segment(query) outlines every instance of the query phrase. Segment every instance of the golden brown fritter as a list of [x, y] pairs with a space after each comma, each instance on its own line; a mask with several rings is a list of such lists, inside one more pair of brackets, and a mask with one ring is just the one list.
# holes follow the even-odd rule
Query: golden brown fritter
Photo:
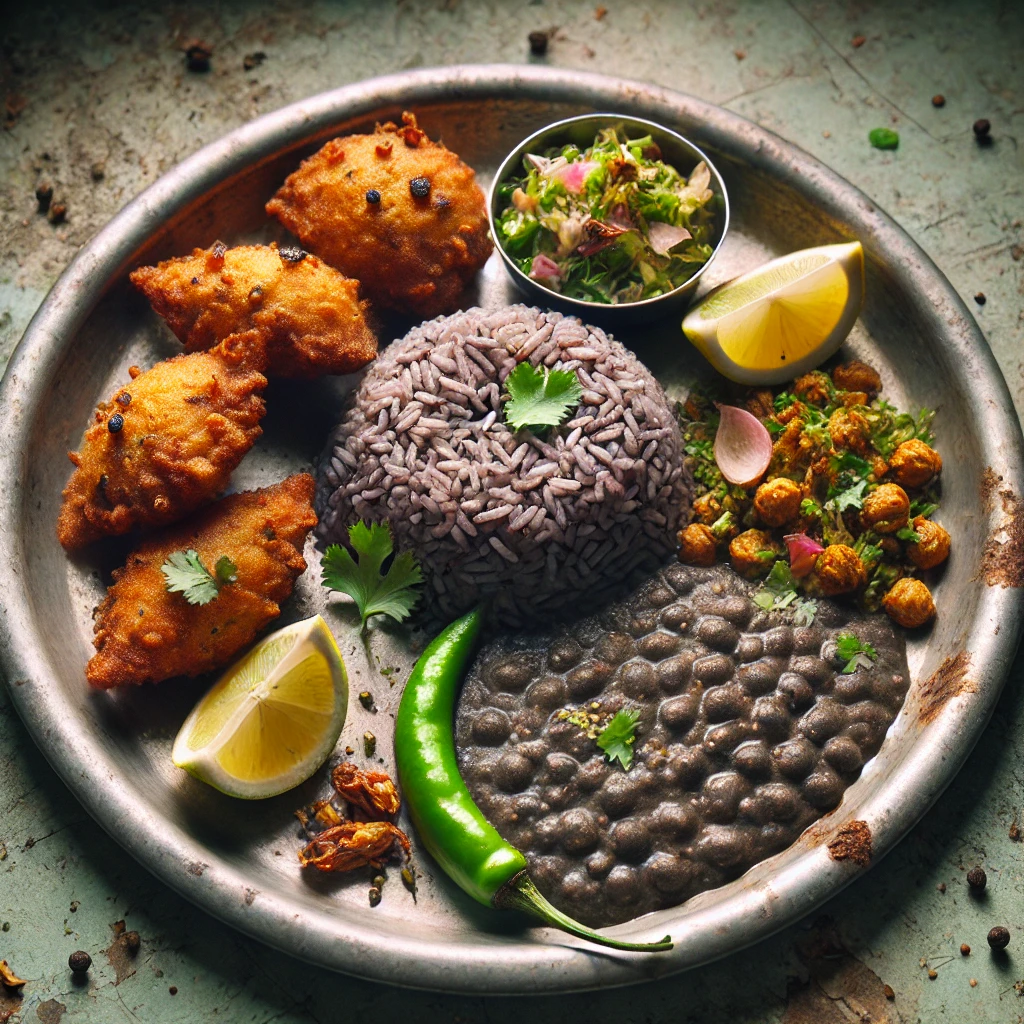
[[[272, 487], [231, 495], [140, 546], [129, 555], [124, 567], [114, 572], [114, 582], [96, 613], [94, 645], [97, 651], [86, 667], [90, 685], [101, 689], [180, 676], [194, 676], [222, 667], [255, 639], [261, 630], [281, 613], [279, 605], [291, 594], [295, 581], [307, 568], [301, 552], [308, 532], [318, 522], [311, 506], [315, 480], [308, 474], [297, 474]], [[222, 585], [216, 597], [204, 605], [190, 605], [182, 593], [169, 593], [162, 567], [172, 553], [194, 549], [210, 572], [225, 554], [236, 566], [236, 582]]]
[[405, 112], [402, 125], [380, 124], [374, 133], [332, 139], [292, 174], [265, 208], [326, 261], [360, 282], [366, 295], [376, 305], [429, 318], [454, 311], [461, 292], [492, 251], [484, 195], [475, 181], [474, 172], [442, 144], [433, 142], [417, 127], [415, 116]]
[[268, 382], [263, 374], [267, 357], [260, 337], [243, 333], [226, 339], [208, 352], [181, 355], [159, 363], [144, 373], [132, 367], [132, 381], [96, 410], [93, 424], [86, 430], [81, 451], [68, 453], [76, 468], [64, 492], [57, 530], [59, 540], [66, 549], [77, 549], [103, 536], [124, 534], [135, 527], [153, 528], [176, 521], [217, 496], [227, 485], [231, 473], [262, 432], [259, 422], [266, 411], [261, 393]]
[[267, 343], [270, 375], [309, 379], [326, 374], [348, 374], [362, 367], [377, 355], [377, 339], [366, 318], [366, 303], [359, 300], [359, 284], [297, 248], [257, 245], [228, 248], [218, 242], [209, 250], [195, 249], [192, 254], [135, 270], [130, 277], [190, 352], [207, 349], [233, 333], [256, 330]]

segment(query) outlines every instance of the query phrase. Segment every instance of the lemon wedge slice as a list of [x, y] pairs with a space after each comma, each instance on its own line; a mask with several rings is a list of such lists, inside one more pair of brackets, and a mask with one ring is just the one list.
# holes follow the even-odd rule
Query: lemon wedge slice
[[850, 332], [863, 304], [864, 260], [860, 241], [805, 249], [774, 260], [719, 287], [688, 314], [681, 325], [686, 336], [719, 372], [737, 382], [748, 385], [777, 384], [809, 371], [832, 355]]
[[285, 792], [309, 778], [331, 753], [344, 723], [348, 701], [348, 684], [345, 664], [326, 622], [318, 615], [277, 630], [263, 639], [225, 673], [191, 712], [175, 739], [172, 754], [174, 764], [230, 796], [258, 800]]

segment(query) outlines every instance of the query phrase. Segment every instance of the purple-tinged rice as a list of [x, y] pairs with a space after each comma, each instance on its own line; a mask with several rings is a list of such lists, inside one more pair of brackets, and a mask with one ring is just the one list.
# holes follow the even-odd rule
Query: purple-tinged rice
[[[518, 626], [595, 608], [619, 594], [637, 575], [655, 570], [675, 548], [677, 530], [687, 517], [691, 484], [686, 472], [677, 422], [659, 384], [634, 355], [602, 331], [560, 314], [516, 304], [493, 312], [476, 308], [423, 323], [383, 351], [358, 387], [321, 461], [317, 490], [318, 537], [322, 545], [347, 542], [347, 527], [359, 520], [390, 523], [398, 550], [412, 550], [425, 572], [424, 603], [430, 618], [445, 621], [486, 600], [503, 623]], [[503, 383], [517, 363], [528, 359], [533, 365], [576, 371], [584, 393], [579, 406], [564, 425], [541, 432], [511, 431], [502, 418]]]

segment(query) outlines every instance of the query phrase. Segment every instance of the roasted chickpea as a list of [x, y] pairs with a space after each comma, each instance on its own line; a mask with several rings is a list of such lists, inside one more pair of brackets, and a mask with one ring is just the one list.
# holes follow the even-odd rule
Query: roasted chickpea
[[865, 528], [884, 534], [893, 533], [907, 525], [909, 512], [909, 499], [902, 487], [891, 483], [884, 483], [864, 498], [861, 514], [861, 521]]
[[915, 628], [923, 625], [934, 617], [936, 611], [930, 591], [924, 583], [914, 578], [906, 577], [899, 580], [887, 593], [882, 601], [882, 606], [892, 619], [905, 628]]
[[770, 527], [780, 527], [797, 516], [802, 498], [802, 490], [798, 484], [786, 478], [778, 478], [759, 485], [754, 497], [754, 508], [761, 520]]
[[913, 528], [921, 538], [918, 542], [910, 544], [907, 549], [908, 558], [920, 569], [932, 569], [947, 559], [950, 549], [950, 535], [942, 526], [918, 515], [913, 522]]
[[751, 577], [763, 574], [770, 570], [774, 560], [773, 558], [762, 557], [763, 552], [768, 551], [776, 554], [779, 550], [768, 532], [755, 529], [750, 529], [740, 534], [730, 542], [729, 551], [733, 567], [742, 574]]
[[841, 400], [844, 407], [863, 406], [867, 406], [869, 399], [868, 394], [862, 391], [851, 391], [843, 395]]
[[859, 556], [852, 548], [841, 544], [830, 544], [819, 556], [815, 565], [815, 573], [821, 590], [828, 596], [852, 592], [867, 584], [867, 571]]
[[832, 378], [837, 388], [846, 391], [861, 391], [870, 394], [876, 393], [881, 390], [882, 382], [880, 376], [876, 370], [869, 365], [857, 360], [837, 366], [832, 373]]
[[721, 504], [713, 494], [707, 493], [695, 499], [692, 506], [693, 515], [697, 520], [707, 525], [713, 524], [722, 514]]
[[761, 419], [774, 415], [774, 400], [772, 391], [768, 389], [759, 389], [748, 392], [746, 403], [746, 410]]
[[835, 448], [840, 449], [845, 448], [862, 455], [867, 455], [870, 450], [870, 428], [868, 422], [860, 412], [845, 408], [839, 408], [832, 413], [829, 419], [828, 428]]
[[827, 374], [821, 371], [814, 370], [796, 379], [792, 387], [793, 393], [801, 397], [804, 401], [819, 405], [827, 403], [833, 390], [832, 383]]
[[692, 523], [678, 533], [678, 540], [680, 545], [679, 556], [679, 561], [685, 564], [708, 567], [715, 564], [717, 541], [714, 534], [709, 527], [701, 523]]
[[902, 486], [912, 488], [922, 487], [942, 470], [942, 457], [927, 444], [917, 439], [912, 439], [900, 444], [892, 455], [890, 461], [890, 472], [892, 479]]

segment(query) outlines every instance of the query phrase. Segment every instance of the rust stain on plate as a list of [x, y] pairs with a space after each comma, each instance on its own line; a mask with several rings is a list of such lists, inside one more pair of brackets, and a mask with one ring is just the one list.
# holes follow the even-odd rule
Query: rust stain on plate
[[104, 952], [110, 965], [115, 971], [115, 986], [119, 985], [137, 972], [133, 959], [133, 955], [128, 946], [126, 935], [126, 925], [123, 919], [111, 924], [114, 937], [110, 945]]
[[840, 828], [833, 840], [829, 842], [827, 847], [831, 858], [836, 861], [850, 860], [859, 866], [868, 866], [872, 857], [872, 834], [867, 822], [860, 820], [853, 820]]
[[1011, 587], [1016, 588], [1024, 587], [1024, 501], [1009, 488], [999, 489], [1002, 479], [989, 467], [983, 472], [980, 493], [983, 511], [990, 515], [995, 508], [995, 498], [997, 494], [1003, 511], [1003, 522], [991, 534], [985, 545], [978, 574], [974, 579], [981, 579], [989, 586]]
[[955, 655], [948, 656], [932, 676], [921, 685], [918, 696], [920, 708], [919, 719], [922, 724], [927, 725], [935, 719], [949, 700], [962, 694], [976, 692], [976, 684], [966, 676], [972, 659], [967, 651], [962, 651]]

